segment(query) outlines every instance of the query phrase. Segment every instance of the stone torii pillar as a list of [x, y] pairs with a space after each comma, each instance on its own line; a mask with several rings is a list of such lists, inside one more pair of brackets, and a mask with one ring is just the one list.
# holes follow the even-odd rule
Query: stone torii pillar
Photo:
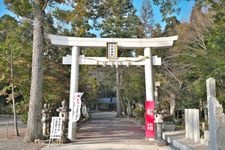
[[[146, 132], [145, 136], [147, 140], [155, 139], [154, 132], [154, 95], [153, 76], [152, 65], [161, 65], [161, 58], [151, 55], [151, 47], [169, 47], [173, 45], [174, 40], [177, 40], [178, 36], [165, 37], [161, 38], [142, 39], [130, 38], [90, 38], [70, 37], [64, 36], [50, 35], [48, 36], [50, 39], [52, 44], [55, 45], [68, 47], [72, 47], [72, 56], [69, 55], [63, 58], [63, 64], [71, 65], [70, 93], [70, 97], [69, 106], [71, 110], [69, 114], [68, 133], [68, 138], [73, 141], [76, 137], [76, 122], [72, 122], [72, 114], [74, 107], [72, 109], [75, 92], [78, 92], [78, 83], [79, 69], [79, 65], [101, 65], [103, 66], [108, 65], [112, 66], [125, 65], [127, 66], [132, 65], [145, 65], [146, 101], [145, 106], [146, 110], [145, 115], [146, 128]], [[80, 51], [79, 48], [106, 48], [108, 43], [116, 43], [120, 49], [135, 49], [144, 48], [144, 56], [132, 57], [119, 57], [115, 59], [109, 59], [105, 57], [87, 57], [79, 55]]]
[[[79, 62], [80, 48], [76, 46], [73, 46], [72, 49], [72, 57], [71, 62], [72, 60], [71, 66], [70, 87], [70, 95], [69, 108], [72, 110], [73, 108], [72, 109], [73, 104], [73, 100], [75, 96], [75, 92], [78, 92], [78, 87], [79, 81], [78, 83], [79, 77]], [[72, 113], [73, 111], [70, 111], [69, 114], [68, 132], [68, 138], [71, 140], [75, 140], [76, 138], [76, 122], [73, 122], [72, 119]]]
[[146, 93], [145, 110], [145, 139], [148, 140], [154, 140], [155, 138], [154, 121], [154, 105], [155, 107], [154, 100], [154, 87], [153, 82], [154, 84], [153, 75], [153, 62], [151, 53], [151, 49], [149, 48], [145, 48], [144, 50], [144, 54], [146, 58], [145, 61], [145, 81]]
[[153, 71], [152, 66], [153, 68], [153, 62], [152, 58], [153, 58], [151, 54], [151, 49], [149, 48], [145, 48], [144, 51], [144, 55], [146, 59], [145, 60], [145, 82], [146, 86], [145, 84], [146, 88], [146, 101], [152, 101], [154, 100], [153, 87], [154, 89], [153, 84]]

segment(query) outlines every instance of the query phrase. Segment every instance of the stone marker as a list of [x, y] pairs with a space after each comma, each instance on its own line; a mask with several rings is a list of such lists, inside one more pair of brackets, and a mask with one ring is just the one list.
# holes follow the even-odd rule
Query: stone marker
[[208, 116], [209, 132], [209, 145], [210, 149], [217, 150], [224, 150], [225, 148], [225, 141], [224, 143], [225, 135], [225, 115], [224, 115], [222, 106], [219, 103], [216, 98], [216, 88], [215, 79], [211, 78], [210, 78], [206, 80], [207, 92], [208, 112]]
[[196, 142], [200, 142], [200, 135], [199, 120], [199, 110], [197, 109], [185, 109], [185, 129], [186, 133], [185, 137]]

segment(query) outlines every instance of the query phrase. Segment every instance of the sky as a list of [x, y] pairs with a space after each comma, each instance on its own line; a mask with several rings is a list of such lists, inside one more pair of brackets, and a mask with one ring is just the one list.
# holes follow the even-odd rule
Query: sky
[[[191, 1], [184, 0], [180, 0], [179, 5], [178, 5], [181, 9], [180, 14], [175, 16], [177, 17], [177, 19], [182, 22], [189, 22], [190, 14], [191, 16], [192, 7], [194, 6], [195, 0], [189, 0]], [[154, 16], [155, 24], [158, 23], [160, 23], [162, 27], [165, 27], [166, 23], [164, 22], [162, 22], [162, 16], [159, 10], [159, 7], [155, 5], [154, 6], [152, 0], [151, 1], [152, 6], [153, 4], [153, 12]], [[141, 8], [143, 1], [144, 0], [133, 0], [134, 5], [138, 12], [139, 15], [140, 13]]]
[[13, 13], [6, 9], [6, 6], [4, 4], [4, 0], [0, 0], [0, 17], [4, 15], [4, 14], [8, 14], [13, 16]]
[[[190, 17], [192, 8], [194, 5], [194, 0], [188, 1], [188, 2], [185, 0], [180, 0], [179, 6], [181, 7], [181, 11], [179, 15], [176, 15], [179, 21], [180, 20], [182, 22], [188, 22]], [[160, 23], [163, 28], [166, 26], [165, 22], [162, 22], [162, 17], [159, 11], [159, 7], [153, 5], [153, 9], [155, 24], [158, 23]], [[4, 14], [8, 14], [12, 16], [16, 16], [13, 13], [6, 9], [6, 7], [3, 1], [5, 0], [0, 0], [0, 17], [4, 15]], [[133, 0], [134, 5], [137, 10], [137, 14], [139, 15], [143, 0]], [[153, 4], [152, 0], [151, 1], [152, 5]]]

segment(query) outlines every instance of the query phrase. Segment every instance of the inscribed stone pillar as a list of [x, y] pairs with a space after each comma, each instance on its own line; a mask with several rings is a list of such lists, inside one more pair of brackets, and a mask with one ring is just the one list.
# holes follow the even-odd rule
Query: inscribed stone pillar
[[207, 94], [207, 101], [209, 97], [216, 97], [216, 88], [215, 79], [214, 78], [210, 78], [206, 80], [206, 84]]
[[200, 127], [199, 118], [199, 110], [197, 109], [192, 109], [192, 113], [193, 117], [192, 115], [193, 121], [193, 140], [196, 142], [200, 142], [200, 129], [199, 125]]
[[224, 143], [225, 135], [225, 114], [223, 113], [223, 109], [222, 107], [216, 99], [215, 97], [209, 97], [209, 124], [210, 122], [209, 129], [209, 145], [211, 149], [219, 149], [223, 150], [225, 147], [225, 141]]
[[170, 94], [170, 115], [174, 114], [175, 108], [175, 95], [174, 94]]
[[185, 137], [196, 142], [200, 142], [200, 135], [199, 120], [199, 110], [197, 109], [185, 109], [185, 129], [186, 133]]
[[185, 137], [188, 138], [189, 138], [190, 129], [189, 126], [190, 125], [189, 120], [190, 122], [189, 113], [189, 109], [185, 109]]
[[209, 145], [210, 149], [216, 150], [218, 149], [217, 144], [216, 130], [217, 130], [216, 116], [215, 111], [215, 104], [214, 99], [216, 96], [216, 88], [215, 79], [211, 78], [210, 78], [206, 80], [207, 97], [208, 114], [208, 118], [209, 132]]
[[217, 141], [218, 149], [220, 150], [225, 149], [225, 141], [224, 143], [225, 137], [225, 114], [223, 112], [223, 108], [215, 98], [214, 100], [216, 103], [216, 122], [218, 123], [217, 126], [217, 132], [216, 130], [217, 137]]

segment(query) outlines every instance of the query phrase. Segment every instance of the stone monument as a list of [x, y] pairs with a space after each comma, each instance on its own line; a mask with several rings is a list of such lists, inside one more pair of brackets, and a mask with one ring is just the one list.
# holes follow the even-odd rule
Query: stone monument
[[211, 78], [208, 78], [206, 82], [207, 89], [207, 93], [208, 111], [208, 115], [209, 133], [209, 145], [210, 149], [220, 150], [224, 150], [225, 148], [225, 141], [224, 143], [225, 135], [225, 114], [223, 113], [223, 109], [221, 105], [219, 103], [216, 98], [216, 88], [215, 79]]
[[69, 111], [67, 104], [65, 100], [62, 101], [62, 106], [55, 110], [58, 112], [59, 112], [59, 117], [62, 117], [63, 119], [62, 132], [61, 141], [64, 142], [65, 142], [66, 138], [66, 128], [68, 124], [69, 118], [69, 113], [70, 109]]
[[41, 118], [42, 124], [42, 133], [44, 137], [47, 137], [49, 135], [50, 121], [51, 120], [50, 111], [48, 106], [49, 105], [45, 103], [44, 105], [44, 109], [42, 111], [42, 120]]

